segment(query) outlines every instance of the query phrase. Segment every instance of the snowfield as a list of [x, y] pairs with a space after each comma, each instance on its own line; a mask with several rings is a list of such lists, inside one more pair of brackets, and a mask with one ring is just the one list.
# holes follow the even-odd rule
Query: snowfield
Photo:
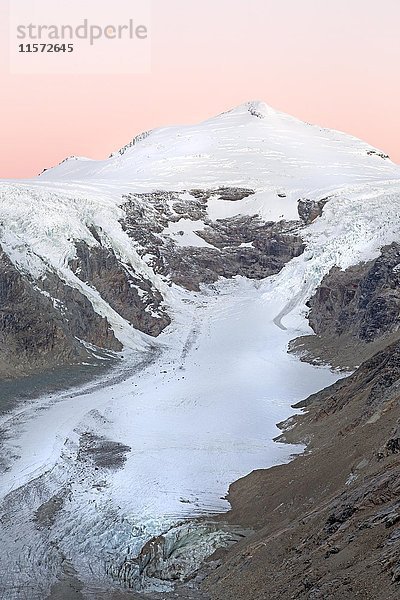
[[262, 102], [250, 102], [198, 125], [160, 128], [152, 131], [145, 137], [139, 136], [133, 145], [103, 161], [92, 161], [74, 157], [43, 173], [39, 180], [48, 181], [83, 181], [107, 182], [111, 180], [130, 184], [139, 188], [169, 190], [195, 188], [209, 188], [217, 185], [232, 186], [252, 186], [257, 190], [271, 190], [286, 191], [297, 201], [296, 195], [309, 194], [316, 190], [334, 188], [347, 183], [354, 183], [386, 179], [398, 179], [398, 169], [388, 160], [383, 159], [380, 152], [367, 144], [346, 134], [313, 126], [275, 110]]
[[[96, 590], [113, 585], [111, 576], [127, 557], [135, 556], [145, 542], [185, 518], [228, 510], [225, 495], [230, 483], [253, 470], [284, 462], [302, 448], [273, 443], [278, 430], [275, 424], [292, 415], [291, 405], [337, 380], [340, 375], [327, 368], [307, 365], [286, 352], [289, 340], [310, 332], [306, 318], [306, 302], [332, 266], [347, 267], [377, 256], [382, 246], [400, 238], [400, 168], [365, 143], [343, 134], [308, 125], [259, 103], [249, 103], [199, 125], [155, 130], [105, 161], [70, 159], [32, 181], [0, 183], [0, 245], [19, 269], [37, 279], [50, 268], [89, 299], [96, 311], [107, 318], [124, 347], [123, 375], [85, 389], [44, 397], [5, 416], [0, 423], [5, 438], [1, 450], [9, 468], [1, 474], [0, 484], [3, 518], [0, 565], [5, 598], [44, 599], [66, 559], [84, 585], [84, 597], [96, 597]], [[216, 189], [221, 186], [249, 187], [256, 193], [236, 202], [221, 200], [217, 193], [209, 199], [207, 208], [209, 220], [257, 214], [265, 221], [297, 218], [297, 199], [319, 200], [330, 197], [322, 216], [302, 232], [306, 242], [306, 252], [289, 262], [278, 275], [257, 282], [238, 277], [205, 287], [199, 292], [189, 292], [168, 283], [148, 265], [121, 226], [123, 195], [162, 190]], [[98, 244], [89, 231], [93, 224], [123, 263], [147, 277], [163, 295], [173, 322], [156, 340], [132, 328], [93, 288], [81, 281], [67, 265], [75, 255], [74, 240], [85, 240], [89, 246]], [[204, 227], [204, 222], [184, 219], [169, 224], [162, 233], [180, 246], [204, 248], [210, 245], [195, 233]], [[92, 451], [92, 441], [108, 444], [107, 460]]]

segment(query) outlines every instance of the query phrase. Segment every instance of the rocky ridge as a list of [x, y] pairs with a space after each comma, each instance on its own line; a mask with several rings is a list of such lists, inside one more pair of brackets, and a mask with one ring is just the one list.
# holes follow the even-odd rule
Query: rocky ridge
[[349, 368], [353, 368], [389, 343], [398, 339], [400, 335], [400, 244], [394, 243], [383, 248], [379, 257], [374, 260], [343, 270], [334, 267], [323, 279], [314, 296], [308, 301], [309, 313], [309, 322], [316, 335], [303, 337], [293, 341], [290, 348], [306, 360], [326, 362]]
[[[97, 314], [88, 300], [73, 288], [65, 284], [53, 273], [49, 272], [45, 278], [34, 282], [27, 276], [19, 272], [2, 250], [0, 256], [0, 379], [11, 376], [23, 376], [33, 372], [65, 364], [80, 363], [93, 358], [90, 346], [113, 352], [121, 350], [122, 346], [115, 337], [106, 320]], [[83, 344], [81, 340], [85, 341], [87, 345]]]

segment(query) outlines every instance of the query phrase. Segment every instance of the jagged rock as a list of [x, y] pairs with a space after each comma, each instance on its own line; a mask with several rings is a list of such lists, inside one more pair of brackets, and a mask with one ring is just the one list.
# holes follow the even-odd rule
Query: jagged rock
[[340, 512], [333, 513], [329, 516], [326, 522], [325, 528], [328, 533], [331, 534], [333, 533], [354, 514], [355, 510], [355, 506], [347, 505], [340, 508]]
[[151, 130], [140, 133], [136, 136], [127, 144], [115, 152], [111, 153], [109, 157], [110, 158], [114, 157], [119, 155], [122, 156], [126, 153], [125, 152], [137, 144], [141, 141], [147, 138], [151, 134], [152, 130]]
[[350, 332], [357, 338], [365, 342], [370, 342], [385, 335], [398, 331], [400, 324], [400, 269], [395, 269], [400, 263], [400, 245], [395, 243], [382, 249], [381, 257], [367, 263], [361, 264], [343, 271], [335, 267], [324, 278], [316, 293], [307, 304], [310, 308], [309, 321], [312, 328], [319, 335], [335, 335], [339, 336]]
[[290, 349], [299, 355], [302, 360], [318, 363], [329, 363], [342, 368], [353, 368], [374, 355], [389, 343], [400, 338], [400, 244], [393, 243], [381, 249], [380, 257], [366, 263], [361, 263], [344, 270], [334, 267], [323, 279], [315, 294], [306, 304], [310, 309], [308, 317], [310, 325], [317, 335], [298, 338], [290, 343]]
[[394, 511], [387, 515], [384, 521], [385, 523], [385, 527], [388, 528], [392, 527], [394, 525], [400, 521], [400, 513], [396, 511]]
[[129, 322], [134, 328], [156, 337], [170, 322], [170, 318], [161, 307], [163, 300], [162, 295], [153, 287], [149, 281], [128, 270], [117, 258], [111, 249], [100, 246], [90, 247], [83, 242], [76, 242], [77, 256], [70, 263], [70, 267], [82, 281], [87, 282], [94, 287], [113, 309]]
[[389, 155], [378, 151], [373, 149], [369, 150], [367, 152], [368, 155], [376, 155], [383, 159], [390, 159], [390, 157]]
[[392, 576], [392, 582], [395, 583], [399, 581], [400, 581], [400, 564], [399, 564], [393, 569]]
[[97, 347], [117, 351], [122, 350], [122, 345], [116, 338], [106, 318], [102, 317], [95, 312], [89, 300], [76, 289], [67, 285], [54, 273], [48, 272], [46, 276], [36, 282], [37, 287], [45, 293], [49, 295], [54, 299], [53, 305], [59, 313], [63, 319], [64, 324], [71, 332], [75, 337]]
[[[1, 347], [0, 368], [0, 377], [22, 376], [33, 372], [68, 364], [76, 364], [88, 359], [91, 355], [89, 350], [78, 340], [83, 340], [102, 348], [119, 351], [122, 347], [115, 337], [106, 320], [95, 313], [89, 301], [76, 290], [66, 285], [54, 274], [50, 272], [42, 279], [34, 282], [18, 271], [4, 252], [0, 248], [0, 343]], [[69, 318], [65, 319], [63, 315], [68, 312]]]
[[393, 438], [389, 440], [386, 444], [386, 448], [389, 453], [394, 454], [398, 454], [400, 451], [400, 437], [396, 437], [398, 438]]
[[[215, 190], [190, 190], [185, 193], [195, 200], [186, 198], [184, 193], [168, 192], [130, 196], [123, 206], [126, 216], [123, 226], [130, 236], [140, 244], [142, 252], [152, 256], [150, 263], [155, 272], [169, 278], [173, 282], [190, 290], [199, 290], [200, 285], [214, 283], [220, 277], [230, 278], [239, 275], [259, 279], [279, 272], [286, 262], [303, 252], [304, 244], [297, 231], [297, 224], [283, 221], [279, 223], [266, 223], [253, 216], [240, 216], [213, 222], [206, 218], [207, 201], [212, 195], [224, 200], [237, 201], [254, 194], [253, 190], [238, 188], [220, 188]], [[171, 239], [167, 239], [161, 235], [169, 221], [176, 221], [180, 218], [195, 220], [203, 219], [207, 226], [197, 234], [212, 247], [187, 247], [177, 246]], [[175, 215], [171, 211], [171, 204]]]
[[222, 200], [232, 201], [236, 201], [241, 200], [250, 196], [256, 192], [254, 190], [246, 188], [221, 187], [212, 192], [212, 194], [218, 196]]
[[316, 218], [322, 215], [323, 209], [329, 198], [325, 198], [318, 201], [307, 199], [302, 199], [298, 200], [298, 212], [301, 219], [304, 223], [308, 225], [312, 223]]

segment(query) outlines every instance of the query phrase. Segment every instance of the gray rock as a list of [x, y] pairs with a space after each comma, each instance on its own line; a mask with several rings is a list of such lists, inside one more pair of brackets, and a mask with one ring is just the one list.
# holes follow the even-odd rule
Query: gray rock
[[382, 249], [381, 257], [367, 263], [361, 264], [343, 271], [335, 267], [324, 278], [316, 293], [307, 304], [310, 308], [309, 321], [312, 328], [319, 335], [341, 336], [349, 333], [357, 339], [368, 343], [388, 335], [398, 332], [400, 324], [400, 260], [400, 245], [395, 243]]
[[131, 271], [120, 262], [111, 249], [101, 246], [90, 247], [83, 242], [76, 242], [77, 256], [70, 264], [71, 269], [82, 281], [87, 282], [98, 291], [104, 300], [119, 314], [138, 330], [156, 337], [170, 322], [170, 318], [161, 307], [163, 300], [162, 295], [153, 287], [149, 281]]
[[92, 355], [79, 340], [84, 340], [101, 348], [120, 351], [121, 345], [115, 337], [106, 320], [95, 313], [90, 302], [77, 291], [66, 285], [54, 274], [50, 272], [40, 281], [35, 282], [19, 272], [0, 247], [0, 377], [5, 378], [25, 375], [46, 369], [68, 364], [76, 364], [88, 359]]
[[314, 201], [309, 199], [302, 199], [298, 200], [298, 212], [301, 219], [306, 225], [310, 224], [318, 217], [322, 215], [323, 209], [329, 198], [325, 198], [318, 201]]

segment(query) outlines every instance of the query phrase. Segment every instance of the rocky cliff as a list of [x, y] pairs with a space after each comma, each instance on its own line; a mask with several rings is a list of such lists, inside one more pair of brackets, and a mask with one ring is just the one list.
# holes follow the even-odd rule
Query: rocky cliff
[[38, 281], [33, 281], [26, 275], [19, 272], [4, 252], [0, 249], [0, 378], [17, 377], [66, 364], [78, 364], [93, 356], [86, 343], [105, 350], [117, 351], [123, 348], [115, 337], [106, 320], [97, 314], [88, 300], [75, 289], [65, 284], [53, 273], [49, 272], [46, 277]]
[[300, 354], [305, 360], [318, 360], [352, 368], [400, 336], [400, 244], [394, 243], [383, 248], [379, 257], [374, 260], [351, 267], [345, 270], [334, 267], [323, 279], [315, 294], [307, 303], [309, 310], [309, 322], [316, 335], [299, 338], [291, 344], [292, 349]]

